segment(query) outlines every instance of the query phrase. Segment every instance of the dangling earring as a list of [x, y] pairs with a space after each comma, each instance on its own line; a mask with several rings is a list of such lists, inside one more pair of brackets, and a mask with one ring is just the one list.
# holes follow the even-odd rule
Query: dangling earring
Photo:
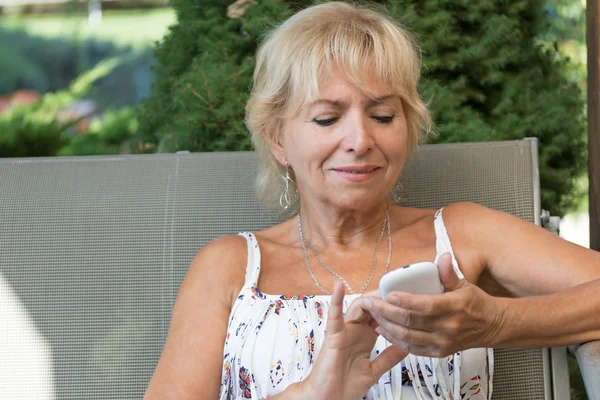
[[402, 185], [399, 180], [397, 180], [392, 190], [392, 197], [395, 202], [398, 203], [401, 201], [402, 197], [403, 186]]
[[289, 170], [289, 165], [286, 161], [286, 174], [282, 177], [284, 181], [284, 191], [280, 197], [280, 205], [285, 211], [291, 206], [292, 202], [290, 187], [290, 184], [295, 185], [290, 175]]

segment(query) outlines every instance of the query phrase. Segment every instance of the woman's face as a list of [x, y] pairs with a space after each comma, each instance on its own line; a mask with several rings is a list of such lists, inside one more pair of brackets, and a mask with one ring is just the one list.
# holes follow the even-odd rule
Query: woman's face
[[348, 80], [343, 73], [335, 70], [323, 78], [319, 99], [302, 108], [295, 116], [284, 121], [280, 144], [273, 150], [280, 163], [288, 162], [296, 174], [296, 181], [302, 198], [315, 198], [330, 205], [350, 209], [362, 209], [386, 201], [389, 192], [400, 173], [407, 154], [408, 125], [404, 115], [402, 101], [387, 88], [374, 81], [367, 84], [375, 99], [371, 98]]

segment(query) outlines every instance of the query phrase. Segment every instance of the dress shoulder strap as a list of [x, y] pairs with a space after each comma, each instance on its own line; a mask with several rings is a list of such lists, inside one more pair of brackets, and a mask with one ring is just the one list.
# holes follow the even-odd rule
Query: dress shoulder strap
[[462, 272], [459, 267], [453, 251], [451, 243], [444, 223], [442, 214], [443, 208], [440, 208], [436, 213], [434, 217], [434, 225], [436, 236], [436, 256], [435, 263], [437, 264], [440, 256], [445, 253], [450, 253], [452, 257], [452, 263], [455, 271], [459, 278], [464, 280], [465, 278]]
[[249, 232], [242, 232], [237, 235], [245, 238], [247, 242], [247, 263], [245, 277], [245, 287], [255, 287], [257, 286], [260, 273], [260, 250], [257, 239], [253, 233]]
[[[444, 223], [442, 214], [443, 208], [437, 211], [434, 217], [434, 224], [436, 236], [436, 258], [435, 263], [437, 264], [440, 256], [448, 251], [452, 256], [452, 261], [454, 269], [460, 279], [466, 280], [460, 269], [452, 248], [451, 242]], [[493, 348], [487, 348], [487, 363], [488, 385], [488, 399], [491, 399], [493, 386], [494, 364], [494, 352]], [[454, 354], [455, 366], [455, 372], [454, 393], [460, 393], [460, 376], [461, 352]]]

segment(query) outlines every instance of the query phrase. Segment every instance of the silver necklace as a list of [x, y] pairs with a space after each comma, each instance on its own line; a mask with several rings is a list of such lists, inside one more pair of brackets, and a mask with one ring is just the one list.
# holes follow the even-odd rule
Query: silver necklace
[[[326, 270], [332, 274], [344, 284], [351, 294], [355, 294], [355, 293], [348, 283], [338, 274], [326, 265], [321, 259], [314, 248], [308, 240], [304, 238], [301, 221], [300, 212], [297, 217], [300, 236], [300, 240], [302, 245], [305, 264], [309, 275], [315, 284], [320, 290], [329, 295], [332, 294], [321, 286], [312, 272], [308, 262], [306, 247], [308, 245], [318, 261]], [[360, 293], [363, 294], [370, 283], [374, 274], [378, 251], [383, 235], [385, 229], [387, 228], [388, 248], [388, 255], [385, 266], [384, 273], [387, 273], [391, 257], [391, 248], [390, 221], [387, 207], [386, 209], [386, 215], [382, 227], [374, 252], [371, 272]]]

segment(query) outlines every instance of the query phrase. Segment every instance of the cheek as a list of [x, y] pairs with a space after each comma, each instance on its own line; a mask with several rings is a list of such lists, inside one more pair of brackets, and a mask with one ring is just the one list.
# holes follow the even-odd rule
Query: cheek
[[404, 158], [408, 150], [408, 135], [405, 129], [400, 129], [391, 133], [385, 136], [385, 140], [382, 144], [383, 151], [392, 156], [396, 159], [400, 157]]
[[303, 132], [299, 139], [301, 145], [305, 154], [314, 162], [318, 162], [332, 154], [339, 146], [339, 139], [336, 134], [336, 132], [327, 132], [321, 128], [312, 126]]
[[286, 152], [290, 155], [290, 159], [294, 160], [297, 167], [308, 171], [320, 168], [335, 152], [338, 146], [332, 135], [323, 135], [323, 133], [310, 128], [302, 130], [304, 131], [297, 131], [294, 135], [290, 135], [290, 139], [286, 144]]
[[391, 169], [394, 174], [399, 174], [403, 168], [408, 152], [408, 137], [407, 133], [400, 130], [395, 132], [390, 132], [390, 134], [385, 136], [385, 140], [381, 141], [379, 146]]

